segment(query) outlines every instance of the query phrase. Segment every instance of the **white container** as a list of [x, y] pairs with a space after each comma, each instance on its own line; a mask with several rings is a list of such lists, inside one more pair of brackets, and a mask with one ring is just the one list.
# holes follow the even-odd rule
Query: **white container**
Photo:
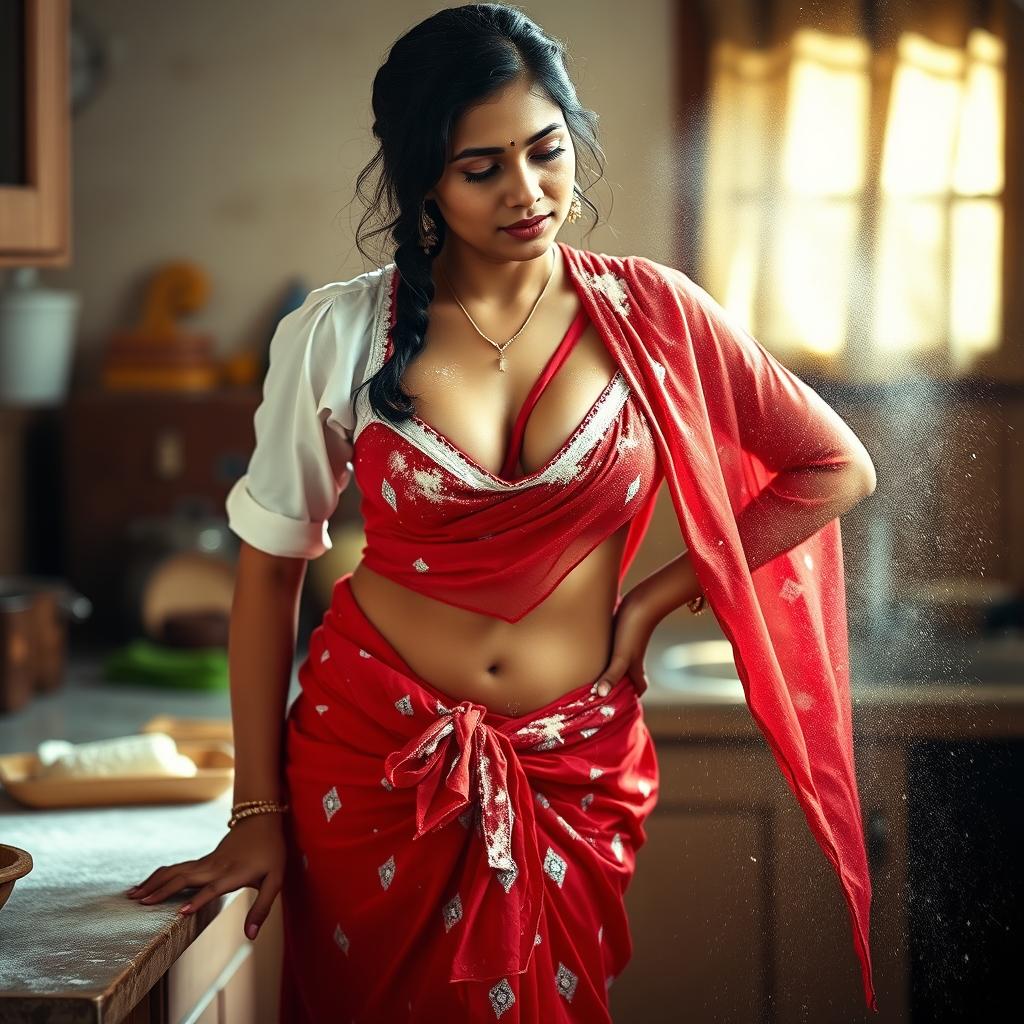
[[18, 267], [9, 272], [6, 287], [0, 291], [0, 405], [49, 405], [61, 403], [67, 396], [80, 301], [78, 294], [45, 288], [37, 285], [38, 272], [36, 267]]

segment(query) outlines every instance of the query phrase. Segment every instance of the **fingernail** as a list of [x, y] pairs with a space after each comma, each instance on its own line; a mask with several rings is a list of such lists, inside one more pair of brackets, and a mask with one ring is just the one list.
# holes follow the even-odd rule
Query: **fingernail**
[[151, 894], [140, 898], [140, 902], [145, 903], [152, 901], [155, 895]]
[[258, 931], [258, 926], [255, 924], [248, 924], [245, 929], [246, 934], [249, 939], [255, 939]]
[[603, 683], [599, 686], [598, 691], [601, 696], [606, 696], [610, 691], [610, 685], [607, 683]]
[[180, 907], [178, 913], [181, 914], [186, 914], [191, 911], [192, 907], [192, 903], [187, 903]]

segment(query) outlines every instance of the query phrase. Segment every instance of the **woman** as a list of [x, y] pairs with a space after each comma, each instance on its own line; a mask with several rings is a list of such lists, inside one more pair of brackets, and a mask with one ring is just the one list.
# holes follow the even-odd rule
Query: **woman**
[[[373, 209], [390, 200], [394, 263], [314, 291], [276, 330], [249, 470], [227, 499], [230, 525], [243, 539], [232, 618], [230, 659], [237, 770], [231, 831], [209, 856], [156, 870], [133, 894], [151, 903], [199, 886], [185, 913], [243, 884], [260, 890], [246, 920], [252, 936], [281, 892], [285, 927], [281, 1020], [399, 1020], [608, 1021], [607, 987], [628, 962], [631, 946], [623, 899], [658, 791], [657, 762], [640, 706], [645, 645], [660, 619], [685, 603], [698, 612], [706, 595], [732, 642], [749, 703], [849, 898], [869, 1002], [873, 1002], [866, 939], [869, 892], [852, 767], [839, 516], [874, 488], [871, 459], [838, 415], [743, 332], [685, 275], [641, 257], [610, 258], [554, 242], [559, 226], [582, 212], [577, 144], [599, 157], [594, 114], [579, 106], [559, 45], [516, 9], [494, 4], [442, 10], [400, 38], [373, 82], [374, 134], [382, 173]], [[341, 578], [299, 670], [302, 692], [279, 730], [294, 648], [295, 610], [307, 560], [330, 547], [325, 524], [353, 474], [360, 486], [367, 544], [357, 569]], [[621, 596], [619, 586], [646, 529], [661, 480], [666, 480], [689, 550]]]

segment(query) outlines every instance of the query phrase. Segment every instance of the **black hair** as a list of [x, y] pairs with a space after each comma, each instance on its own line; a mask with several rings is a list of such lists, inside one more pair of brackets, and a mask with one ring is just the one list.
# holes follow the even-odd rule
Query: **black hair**
[[[575, 149], [587, 148], [598, 170], [595, 182], [603, 176], [604, 154], [597, 137], [598, 115], [580, 105], [565, 65], [566, 46], [548, 35], [518, 8], [492, 2], [443, 9], [413, 27], [393, 44], [386, 60], [375, 75], [372, 92], [373, 133], [379, 141], [378, 151], [357, 177], [356, 192], [367, 208], [358, 226], [356, 245], [364, 256], [363, 239], [389, 232], [395, 245], [393, 258], [400, 278], [396, 298], [396, 321], [392, 332], [393, 358], [359, 387], [368, 386], [370, 403], [376, 414], [396, 424], [416, 413], [412, 398], [399, 385], [407, 364], [422, 350], [429, 320], [427, 312], [435, 294], [430, 264], [444, 243], [446, 226], [437, 204], [428, 199], [424, 207], [436, 226], [437, 241], [427, 253], [420, 246], [420, 211], [426, 194], [442, 177], [456, 120], [465, 109], [475, 106], [521, 78], [538, 85], [561, 110]], [[585, 193], [594, 183], [581, 187], [577, 180], [574, 192], [597, 220], [598, 210]], [[371, 197], [363, 195], [366, 180], [377, 167], [381, 172]], [[364, 235], [363, 227], [373, 219], [382, 225]]]

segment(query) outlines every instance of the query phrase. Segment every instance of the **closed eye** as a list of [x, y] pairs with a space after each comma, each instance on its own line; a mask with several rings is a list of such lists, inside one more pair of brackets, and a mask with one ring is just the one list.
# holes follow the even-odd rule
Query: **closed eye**
[[[487, 171], [476, 173], [468, 172], [464, 172], [464, 177], [467, 182], [477, 182], [485, 180], [491, 177], [496, 173], [498, 169], [497, 165], [490, 167]], [[558, 147], [553, 150], [543, 153], [535, 155], [534, 159], [545, 162], [548, 162], [556, 159], [565, 151], [563, 147]]]

